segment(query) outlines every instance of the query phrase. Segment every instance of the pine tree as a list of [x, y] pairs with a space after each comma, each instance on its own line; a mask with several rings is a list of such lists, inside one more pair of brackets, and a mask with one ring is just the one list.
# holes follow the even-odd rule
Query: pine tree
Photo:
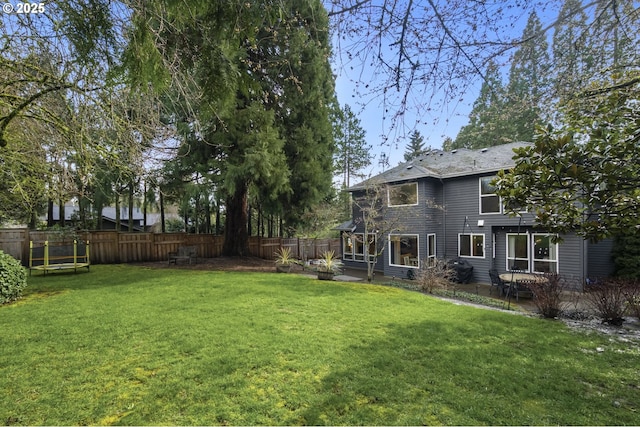
[[560, 107], [586, 87], [593, 64], [593, 58], [589, 41], [587, 16], [583, 10], [581, 0], [566, 0], [560, 12], [560, 16], [566, 16], [567, 19], [559, 21], [555, 27], [552, 48], [555, 67], [555, 73], [553, 81], [553, 90], [557, 103]]
[[345, 105], [342, 109], [338, 108], [334, 115], [334, 137], [336, 145], [336, 149], [334, 155], [334, 166], [335, 172], [342, 175], [342, 186], [347, 189], [351, 184], [351, 178], [361, 179], [366, 176], [360, 171], [371, 164], [373, 156], [371, 153], [372, 146], [366, 144], [366, 131], [362, 128], [360, 119], [354, 114], [349, 105]]
[[522, 43], [515, 53], [511, 64], [504, 111], [508, 118], [506, 122], [508, 126], [504, 136], [510, 141], [532, 141], [536, 127], [543, 124], [548, 118], [543, 115], [545, 98], [549, 93], [550, 78], [549, 74], [551, 64], [548, 51], [548, 44], [537, 14], [533, 12], [529, 17], [521, 39]]
[[427, 150], [425, 150], [424, 143], [424, 138], [418, 130], [414, 130], [410, 137], [409, 142], [405, 150], [404, 157], [405, 161], [407, 162], [421, 156], [425, 154]]
[[509, 142], [505, 134], [508, 120], [504, 113], [505, 103], [505, 94], [499, 70], [495, 62], [491, 61], [488, 65], [484, 80], [478, 97], [474, 103], [469, 118], [470, 124], [463, 126], [450, 148], [469, 148], [473, 149], [497, 145]]

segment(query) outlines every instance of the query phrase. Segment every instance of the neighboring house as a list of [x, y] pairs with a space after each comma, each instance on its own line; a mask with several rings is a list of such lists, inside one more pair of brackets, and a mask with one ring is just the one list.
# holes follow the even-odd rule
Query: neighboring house
[[[514, 166], [513, 149], [528, 143], [513, 143], [477, 150], [460, 149], [447, 152], [437, 150], [384, 172], [349, 189], [355, 200], [374, 184], [386, 186], [386, 198], [383, 216], [398, 218], [398, 231], [385, 236], [388, 242], [383, 254], [378, 260], [376, 268], [387, 276], [407, 277], [426, 260], [436, 258], [449, 260], [463, 257], [473, 266], [473, 281], [490, 283], [488, 271], [495, 267], [500, 273], [514, 268], [530, 272], [556, 272], [573, 278], [602, 277], [612, 274], [613, 264], [610, 258], [611, 241], [593, 244], [574, 234], [562, 235], [562, 243], [554, 243], [550, 234], [546, 230], [537, 228], [532, 213], [522, 212], [516, 218], [505, 214], [501, 198], [495, 194], [490, 182], [496, 176], [497, 172]], [[343, 261], [347, 267], [366, 268], [365, 261], [369, 250], [363, 242], [363, 227], [358, 207], [354, 202], [353, 219], [340, 226], [343, 244]]]
[[[102, 210], [102, 225], [101, 230], [116, 230], [116, 209], [113, 207], [104, 207]], [[140, 208], [134, 207], [133, 212], [133, 230], [139, 232], [144, 231], [144, 216]], [[65, 204], [64, 211], [65, 222], [70, 222], [73, 218], [78, 216], [79, 212], [79, 207], [75, 205], [71, 205]], [[128, 207], [120, 207], [120, 227], [121, 231], [127, 231], [129, 226], [129, 212]], [[53, 224], [60, 224], [60, 207], [57, 205], [53, 205]], [[147, 217], [147, 227], [153, 225], [148, 214]], [[42, 219], [47, 220], [47, 215]]]

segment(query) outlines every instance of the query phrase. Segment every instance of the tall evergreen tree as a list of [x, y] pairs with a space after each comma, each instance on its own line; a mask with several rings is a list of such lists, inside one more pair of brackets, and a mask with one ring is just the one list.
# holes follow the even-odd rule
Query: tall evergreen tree
[[587, 16], [582, 7], [581, 0], [565, 0], [559, 16], [566, 16], [566, 19], [560, 20], [555, 24], [552, 47], [555, 70], [553, 81], [553, 91], [557, 103], [560, 107], [586, 87], [593, 65], [593, 57], [589, 41]]
[[424, 138], [418, 130], [414, 130], [410, 136], [409, 142], [405, 150], [404, 156], [404, 160], [407, 162], [423, 155], [428, 151], [424, 146]]
[[537, 14], [534, 12], [530, 15], [521, 39], [522, 41], [512, 60], [506, 94], [505, 112], [508, 116], [507, 122], [508, 126], [505, 136], [509, 141], [532, 141], [536, 127], [547, 121], [543, 107], [545, 97], [549, 96], [550, 72], [551, 65], [546, 37]]
[[336, 150], [334, 154], [334, 170], [342, 176], [342, 184], [343, 188], [348, 188], [351, 184], [351, 178], [360, 179], [366, 177], [360, 171], [370, 165], [373, 157], [371, 153], [371, 145], [366, 144], [366, 131], [362, 128], [360, 119], [354, 114], [349, 105], [345, 105], [342, 109], [336, 108], [334, 116], [334, 137], [336, 145]]
[[164, 72], [181, 91], [175, 95], [177, 112], [188, 123], [182, 129], [193, 138], [190, 144], [209, 146], [199, 151], [210, 154], [199, 159], [203, 162], [215, 163], [225, 204], [225, 237], [223, 251], [226, 255], [246, 255], [248, 251], [248, 203], [250, 195], [293, 227], [303, 211], [321, 200], [331, 188], [333, 142], [328, 110], [334, 95], [333, 78], [328, 60], [330, 56], [327, 13], [319, 0], [300, 1], [214, 2], [195, 9], [168, 0], [137, 8], [135, 36], [137, 41], [129, 51], [133, 70], [151, 71], [160, 64]]
[[469, 118], [469, 123], [462, 128], [450, 148], [469, 148], [473, 149], [497, 145], [509, 142], [506, 132], [507, 124], [509, 120], [504, 111], [505, 105], [505, 93], [499, 69], [495, 62], [490, 61], [487, 68], [479, 96], [474, 103]]

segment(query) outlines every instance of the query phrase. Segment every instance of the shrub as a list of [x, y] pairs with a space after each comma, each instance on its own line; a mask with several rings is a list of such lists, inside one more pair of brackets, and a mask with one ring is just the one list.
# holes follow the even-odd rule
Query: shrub
[[640, 282], [637, 280], [630, 280], [625, 288], [625, 296], [628, 310], [631, 315], [636, 318], [640, 320]]
[[544, 318], [554, 318], [559, 316], [563, 310], [561, 298], [563, 290], [566, 288], [566, 282], [561, 276], [556, 273], [546, 273], [544, 281], [536, 281], [528, 284], [533, 296], [533, 302], [536, 306]]
[[27, 286], [26, 275], [26, 271], [16, 259], [0, 250], [0, 304], [4, 304], [19, 299], [21, 296], [22, 290]]
[[434, 260], [424, 259], [420, 268], [415, 276], [415, 279], [419, 287], [424, 291], [431, 294], [437, 289], [447, 289], [451, 284], [451, 280], [455, 275], [455, 271], [444, 261], [436, 259]]
[[629, 285], [629, 281], [624, 279], [606, 279], [588, 286], [585, 290], [585, 297], [601, 319], [603, 323], [619, 326], [624, 322], [624, 315], [626, 310], [627, 300], [627, 290]]

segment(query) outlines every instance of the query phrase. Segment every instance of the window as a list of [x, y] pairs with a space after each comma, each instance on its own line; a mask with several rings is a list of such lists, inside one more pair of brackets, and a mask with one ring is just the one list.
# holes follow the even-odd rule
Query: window
[[533, 266], [535, 272], [547, 272], [558, 273], [558, 244], [552, 242], [553, 238], [551, 235], [537, 234], [533, 234]]
[[484, 234], [459, 234], [459, 256], [464, 257], [475, 257], [484, 258]]
[[492, 176], [488, 177], [480, 177], [480, 214], [497, 213], [501, 213], [501, 201], [499, 196], [495, 192], [495, 187], [491, 186], [491, 182], [495, 177]]
[[343, 234], [343, 259], [346, 260], [352, 260], [353, 258], [353, 241], [352, 236], [347, 234]]
[[507, 270], [512, 269], [538, 273], [551, 272], [558, 272], [558, 244], [552, 242], [553, 236], [546, 234], [507, 234]]
[[529, 234], [507, 234], [507, 270], [516, 270], [529, 271]]
[[436, 260], [436, 235], [434, 234], [428, 234], [427, 237], [427, 265], [430, 267], [435, 266]]
[[389, 264], [395, 266], [404, 266], [417, 268], [419, 266], [418, 235], [389, 235]]
[[388, 191], [388, 206], [397, 206], [418, 205], [418, 187], [417, 183], [408, 183], [399, 185], [389, 186]]
[[352, 233], [354, 234], [343, 235], [343, 259], [353, 261], [363, 261], [368, 253], [372, 260], [375, 256], [376, 250], [376, 238], [375, 234], [369, 234], [368, 244], [365, 253], [365, 248], [364, 233]]

